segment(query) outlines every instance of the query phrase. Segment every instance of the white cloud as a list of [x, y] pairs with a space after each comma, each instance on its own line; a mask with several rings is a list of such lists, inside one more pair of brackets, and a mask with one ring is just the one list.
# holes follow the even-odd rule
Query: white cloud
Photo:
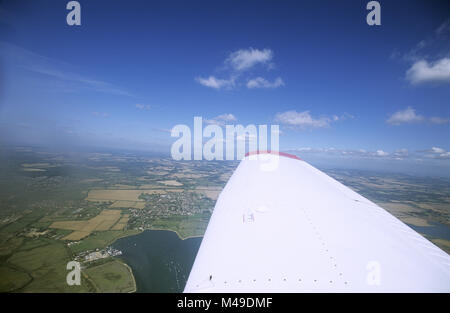
[[389, 155], [390, 154], [382, 150], [377, 150], [375, 154], [375, 155], [380, 157], [384, 157]]
[[276, 88], [282, 86], [284, 86], [284, 82], [283, 81], [280, 77], [276, 78], [274, 82], [270, 82], [265, 79], [261, 77], [256, 77], [258, 78], [251, 79], [247, 82], [247, 86], [249, 89], [258, 88]]
[[394, 113], [386, 122], [393, 125], [398, 125], [406, 123], [410, 123], [422, 121], [424, 118], [421, 116], [416, 114], [415, 110], [413, 108], [409, 107], [407, 109]]
[[432, 147], [431, 149], [426, 152], [430, 153], [426, 155], [426, 157], [436, 159], [450, 159], [450, 152], [445, 150], [445, 149], [437, 147]]
[[230, 88], [234, 86], [234, 80], [235, 79], [231, 78], [228, 80], [223, 79], [219, 79], [213, 76], [209, 76], [208, 78], [203, 78], [199, 77], [195, 80], [201, 84], [201, 85], [212, 88], [217, 89], [226, 88]]
[[425, 150], [421, 150], [416, 152], [416, 155], [422, 159], [429, 159], [446, 160], [450, 160], [450, 152], [442, 148], [433, 146], [431, 149]]
[[292, 127], [301, 128], [315, 128], [328, 127], [331, 121], [330, 118], [325, 117], [317, 118], [313, 118], [308, 111], [299, 112], [292, 110], [293, 111], [288, 111], [281, 113], [277, 113], [275, 117], [275, 121], [281, 124]]
[[445, 124], [450, 122], [450, 119], [439, 117], [432, 117], [428, 118], [421, 115], [418, 115], [414, 109], [409, 106], [407, 109], [395, 112], [393, 115], [388, 118], [386, 122], [392, 125], [397, 125], [409, 123], [422, 122], [428, 122], [434, 124]]
[[343, 121], [349, 119], [354, 119], [354, 116], [350, 114], [346, 113], [345, 113], [340, 116], [334, 115], [332, 117], [333, 121]]
[[273, 57], [273, 51], [269, 49], [259, 49], [250, 48], [246, 49], [241, 49], [233, 52], [225, 59], [224, 64], [221, 70], [227, 72], [229, 79], [221, 79], [211, 75], [208, 77], [198, 77], [194, 79], [202, 85], [210, 88], [219, 89], [232, 89], [237, 86], [241, 86], [245, 84], [249, 89], [264, 88], [276, 88], [284, 85], [284, 81], [279, 77], [272, 82], [262, 77], [251, 78], [246, 71], [255, 67], [258, 65], [263, 65], [265, 69], [270, 69], [274, 68]]
[[450, 58], [445, 57], [433, 63], [429, 63], [425, 60], [416, 61], [406, 73], [406, 77], [411, 83], [415, 85], [425, 83], [433, 82], [450, 83]]
[[391, 58], [400, 60], [410, 64], [406, 72], [405, 77], [411, 84], [416, 85], [428, 83], [450, 83], [450, 19], [446, 19], [435, 31], [426, 38], [421, 40], [411, 49], [405, 53], [396, 50], [391, 54]]
[[141, 110], [150, 110], [151, 106], [149, 105], [139, 104], [134, 105], [137, 106], [135, 107]]
[[445, 118], [437, 117], [432, 117], [429, 119], [431, 123], [436, 124], [445, 124], [450, 122], [450, 120]]
[[445, 150], [441, 148], [437, 147], [432, 147], [431, 151], [434, 153], [439, 153], [437, 154], [445, 153]]
[[228, 58], [226, 59], [225, 63], [229, 64], [234, 70], [241, 71], [246, 70], [258, 64], [267, 64], [273, 57], [273, 52], [269, 49], [264, 49], [262, 50], [250, 48], [248, 49], [241, 49], [230, 54]]
[[302, 147], [297, 149], [294, 151], [303, 152], [308, 152], [313, 150], [313, 148], [309, 147]]
[[232, 114], [230, 113], [226, 113], [228, 114], [222, 114], [211, 119], [205, 119], [204, 122], [206, 124], [212, 124], [222, 126], [226, 125], [226, 123], [237, 121], [236, 117]]
[[393, 154], [394, 156], [404, 158], [402, 157], [407, 157], [409, 155], [409, 151], [406, 149], [400, 149], [396, 150]]

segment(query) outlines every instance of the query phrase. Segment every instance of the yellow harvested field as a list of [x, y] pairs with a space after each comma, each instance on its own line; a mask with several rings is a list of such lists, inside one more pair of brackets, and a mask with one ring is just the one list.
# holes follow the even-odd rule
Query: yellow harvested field
[[140, 209], [141, 209], [145, 208], [146, 203], [144, 202], [136, 202], [136, 203], [133, 208]]
[[98, 231], [104, 231], [108, 230], [117, 222], [118, 218], [117, 216], [111, 215], [113, 216], [108, 216], [107, 218], [103, 220], [96, 226], [95, 230]]
[[152, 175], [156, 175], [163, 176], [169, 174], [169, 172], [165, 171], [147, 171], [148, 174]]
[[104, 231], [108, 230], [118, 221], [121, 216], [121, 210], [103, 210], [100, 214], [93, 218], [89, 220], [83, 221], [65, 221], [55, 222], [50, 225], [50, 228], [53, 228], [69, 230], [73, 230], [75, 231], [62, 239], [66, 240], [79, 240], [87, 236], [94, 231]]
[[138, 188], [141, 189], [148, 189], [161, 188], [161, 186], [157, 185], [147, 184], [143, 184], [145, 185], [142, 185]]
[[450, 253], [450, 240], [440, 239], [432, 239], [430, 240], [441, 248], [443, 249], [448, 253]]
[[166, 194], [172, 192], [182, 192], [186, 190], [179, 188], [175, 188], [167, 187], [169, 188], [159, 189], [143, 190], [142, 194], [147, 194], [151, 195], [158, 194]]
[[158, 182], [167, 186], [182, 186], [183, 184], [175, 180], [166, 180], [162, 181], [160, 181]]
[[26, 168], [22, 169], [23, 171], [28, 172], [42, 172], [46, 171], [45, 169], [31, 168]]
[[126, 214], [111, 228], [111, 230], [123, 230], [124, 228], [127, 224], [129, 219], [129, 216], [130, 215]]
[[136, 187], [137, 186], [128, 185], [120, 184], [116, 184], [109, 189], [135, 189]]
[[171, 177], [178, 178], [186, 178], [195, 179], [203, 177], [204, 177], [208, 176], [204, 174], [188, 173], [174, 173], [176, 174], [172, 174]]
[[49, 167], [50, 164], [48, 163], [25, 163], [21, 165], [24, 167]]
[[185, 191], [184, 189], [176, 188], [169, 188], [165, 190], [168, 192], [181, 192]]
[[110, 208], [130, 208], [143, 209], [145, 206], [145, 202], [141, 201], [122, 201], [118, 200], [120, 201], [115, 201], [114, 203], [110, 205]]
[[50, 228], [62, 229], [69, 230], [75, 230], [73, 231], [81, 230], [86, 226], [87, 222], [88, 221], [62, 221], [58, 222], [53, 222], [50, 226]]
[[404, 223], [411, 224], [416, 226], [420, 226], [425, 227], [431, 226], [426, 219], [421, 218], [417, 217], [412, 217], [405, 216], [407, 217], [401, 217], [401, 219]]
[[124, 201], [118, 200], [120, 201], [116, 201], [110, 205], [110, 208], [124, 208], [133, 207], [136, 203], [136, 201]]
[[195, 190], [195, 191], [203, 194], [207, 197], [213, 200], [217, 200], [218, 196], [219, 196], [221, 191], [222, 191], [222, 188], [218, 187], [197, 187]]
[[148, 189], [146, 190], [142, 190], [142, 193], [145, 194], [166, 194], [166, 191], [162, 189]]
[[145, 202], [136, 202], [136, 203], [133, 208], [139, 209], [143, 209], [145, 206], [146, 205]]
[[79, 231], [75, 231], [61, 239], [66, 240], [77, 241], [82, 239], [90, 234], [90, 232]]
[[384, 209], [395, 215], [400, 215], [405, 214], [409, 216], [411, 213], [415, 212], [420, 213], [421, 210], [405, 203], [399, 203], [381, 202], [376, 203]]
[[121, 189], [101, 189], [97, 190], [90, 190], [86, 199], [86, 200], [91, 201], [144, 201], [137, 198], [143, 193], [154, 194], [165, 193], [164, 190], [144, 189], [140, 190], [136, 189], [127, 189], [129, 190]]
[[138, 196], [144, 191], [140, 190], [90, 190], [86, 199], [86, 200], [91, 201], [113, 201], [117, 200], [128, 201], [138, 201]]
[[80, 181], [83, 183], [88, 183], [99, 182], [103, 181], [103, 179], [92, 178], [90, 179], [86, 179]]
[[112, 230], [123, 230], [125, 228], [126, 224], [127, 223], [118, 223], [114, 225], [111, 229]]

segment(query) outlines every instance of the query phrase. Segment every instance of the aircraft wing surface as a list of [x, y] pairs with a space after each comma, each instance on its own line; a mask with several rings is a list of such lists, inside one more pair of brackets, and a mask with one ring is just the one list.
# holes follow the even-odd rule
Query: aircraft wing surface
[[382, 208], [300, 159], [283, 153], [266, 152], [247, 155], [241, 162], [219, 196], [185, 288], [184, 292], [450, 292], [450, 256]]

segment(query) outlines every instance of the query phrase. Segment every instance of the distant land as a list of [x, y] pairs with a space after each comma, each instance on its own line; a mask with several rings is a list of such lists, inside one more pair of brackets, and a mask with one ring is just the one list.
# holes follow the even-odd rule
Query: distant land
[[[0, 258], [0, 292], [135, 292], [136, 282], [125, 258], [120, 257], [120, 251], [114, 249], [116, 240], [141, 233], [145, 230], [167, 230], [175, 232], [180, 239], [203, 236], [216, 200], [238, 163], [225, 161], [195, 161], [181, 162], [159, 156], [125, 151], [62, 153], [34, 147], [2, 147], [0, 151]], [[445, 251], [450, 252], [450, 179], [423, 177], [353, 170], [327, 169], [326, 173], [379, 205], [418, 231]], [[78, 260], [82, 265], [82, 286], [67, 286], [66, 281], [66, 264], [71, 260]], [[171, 287], [167, 285], [167, 290], [182, 290], [181, 286]], [[185, 264], [178, 264], [178, 268], [186, 268]]]

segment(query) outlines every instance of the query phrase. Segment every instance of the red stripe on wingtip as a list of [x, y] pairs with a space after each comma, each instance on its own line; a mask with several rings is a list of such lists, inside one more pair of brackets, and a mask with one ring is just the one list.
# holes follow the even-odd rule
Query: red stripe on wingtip
[[291, 154], [286, 153], [277, 151], [272, 151], [268, 150], [266, 151], [254, 151], [246, 153], [245, 157], [247, 157], [251, 155], [268, 154], [275, 154], [281, 156], [287, 157], [292, 159], [301, 160], [298, 156]]

